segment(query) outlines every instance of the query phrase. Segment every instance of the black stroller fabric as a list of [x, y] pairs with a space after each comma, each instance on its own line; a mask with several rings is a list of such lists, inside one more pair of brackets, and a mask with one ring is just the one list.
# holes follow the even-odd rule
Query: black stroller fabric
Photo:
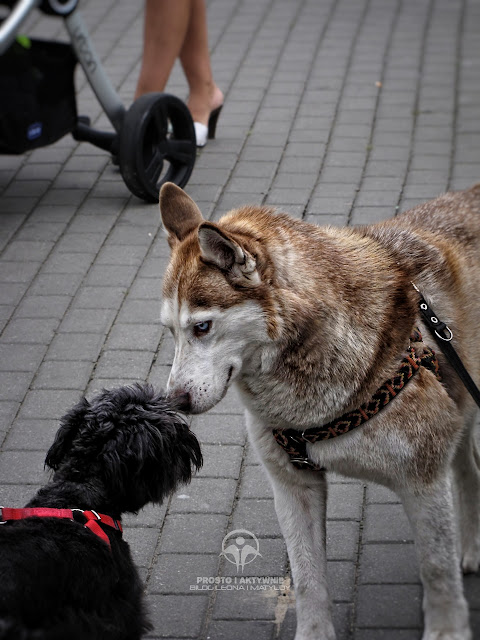
[[73, 130], [77, 120], [74, 80], [74, 69], [77, 61], [74, 52], [69, 44], [31, 39], [25, 39], [25, 43], [15, 42], [4, 55], [0, 56], [0, 154], [19, 154], [29, 150], [51, 144]]

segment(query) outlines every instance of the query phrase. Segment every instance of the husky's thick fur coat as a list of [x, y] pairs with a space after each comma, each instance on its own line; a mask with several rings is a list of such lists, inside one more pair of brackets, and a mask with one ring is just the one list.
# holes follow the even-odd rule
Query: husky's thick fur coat
[[[324, 471], [297, 470], [272, 435], [273, 429], [305, 429], [320, 426], [364, 404], [386, 380], [395, 374], [407, 348], [413, 327], [419, 327], [425, 344], [435, 349], [435, 344], [421, 320], [413, 282], [453, 332], [455, 347], [474, 380], [480, 384], [480, 185], [463, 192], [449, 193], [384, 223], [358, 228], [316, 227], [265, 207], [246, 206], [228, 213], [216, 224], [204, 220], [196, 204], [179, 188], [167, 183], [161, 190], [160, 207], [172, 252], [164, 280], [162, 322], [173, 331], [177, 348], [168, 385], [170, 395], [182, 396], [186, 409], [194, 414], [206, 411], [220, 401], [234, 381], [246, 405], [248, 434], [272, 482], [277, 513], [291, 561], [297, 604], [297, 640], [331, 640], [335, 637], [326, 582], [325, 515], [327, 490]], [[346, 434], [307, 446], [309, 459], [326, 470], [380, 483], [396, 492], [402, 500], [414, 532], [424, 590], [424, 640], [469, 640], [471, 635], [460, 570], [477, 572], [480, 562], [480, 459], [472, 432], [476, 414], [475, 405], [454, 371], [437, 350], [443, 382], [422, 366], [397, 397], [368, 422]]]

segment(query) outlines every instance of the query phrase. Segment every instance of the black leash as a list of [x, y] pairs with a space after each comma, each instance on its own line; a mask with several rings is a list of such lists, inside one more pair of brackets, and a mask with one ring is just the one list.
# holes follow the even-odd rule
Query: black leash
[[412, 283], [415, 289], [420, 294], [420, 299], [419, 306], [421, 314], [425, 323], [438, 345], [476, 403], [480, 408], [480, 391], [466, 369], [458, 354], [452, 344], [453, 333], [449, 327], [443, 322], [438, 317], [425, 300], [416, 285]]

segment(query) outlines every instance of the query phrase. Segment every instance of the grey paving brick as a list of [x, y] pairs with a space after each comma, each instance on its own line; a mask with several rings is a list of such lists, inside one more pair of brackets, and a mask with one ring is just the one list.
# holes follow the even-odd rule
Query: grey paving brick
[[14, 313], [15, 309], [14, 305], [6, 305], [0, 304], [0, 330], [1, 332], [6, 325], [13, 313]]
[[145, 278], [154, 278], [157, 286], [157, 291], [161, 290], [160, 289], [160, 284], [159, 279], [163, 274], [168, 264], [169, 259], [165, 256], [166, 257], [155, 257], [145, 258], [145, 259], [139, 272], [135, 285], [138, 283], [136, 282], [142, 280]]
[[161, 389], [166, 389], [170, 373], [171, 367], [170, 365], [160, 365], [155, 363], [152, 367], [148, 376], [148, 381], [154, 386]]
[[20, 402], [12, 400], [0, 400], [0, 429], [3, 435], [8, 430], [9, 426], [14, 418], [16, 416], [20, 406]]
[[32, 419], [30, 420], [17, 420], [13, 423], [13, 427], [9, 432], [6, 438], [4, 445], [5, 450], [13, 449], [22, 450], [32, 450], [41, 451], [45, 454], [53, 442], [56, 433], [59, 427], [59, 423], [55, 420], [46, 420]]
[[238, 162], [235, 168], [235, 176], [239, 178], [242, 177], [263, 177], [272, 179], [276, 171], [277, 166], [276, 163], [267, 161], [242, 160]]
[[199, 636], [203, 620], [208, 603], [208, 597], [197, 595], [166, 595], [161, 597], [148, 595], [146, 600], [151, 619], [155, 627], [156, 631], [155, 636], [146, 636], [149, 637], [159, 637], [196, 638]]
[[390, 628], [380, 629], [368, 628], [370, 629], [356, 629], [354, 637], [355, 640], [420, 640], [422, 634], [419, 629], [394, 629]]
[[107, 344], [107, 349], [156, 351], [159, 341], [161, 333], [161, 329], [158, 324], [125, 324], [127, 325], [116, 324], [113, 328], [109, 336]]
[[360, 225], [377, 223], [392, 217], [396, 210], [396, 207], [392, 205], [387, 207], [381, 206], [373, 206], [367, 207], [355, 206], [352, 213], [351, 220], [351, 225]]
[[243, 450], [242, 446], [218, 444], [220, 445], [203, 445], [202, 450], [204, 461], [203, 466], [199, 473], [199, 477], [225, 477], [239, 479], [241, 461], [242, 461]]
[[102, 234], [88, 233], [70, 233], [67, 231], [57, 244], [56, 247], [58, 252], [71, 254], [72, 253], [89, 253], [96, 254], [104, 242], [104, 237]]
[[86, 285], [91, 286], [114, 286], [128, 288], [133, 280], [136, 272], [136, 267], [132, 266], [110, 265], [105, 265], [94, 265], [87, 276]]
[[75, 389], [81, 391], [85, 390], [94, 366], [88, 361], [57, 361], [51, 360], [43, 363], [31, 385], [32, 389]]
[[77, 295], [73, 304], [73, 309], [113, 309], [118, 310], [123, 302], [127, 289], [121, 286], [82, 286]]
[[24, 197], [13, 196], [9, 197], [2, 197], [2, 213], [16, 213], [16, 214], [20, 213], [25, 214], [31, 211], [38, 201], [38, 196], [28, 197]]
[[105, 309], [101, 308], [90, 309], [92, 308], [73, 308], [68, 311], [59, 327], [59, 333], [78, 333], [82, 331], [89, 333], [97, 332], [100, 333], [106, 333], [109, 329], [115, 317], [115, 311], [112, 309]]
[[225, 562], [223, 569], [222, 575], [229, 576], [236, 576], [241, 575], [245, 577], [265, 576], [268, 577], [286, 577], [287, 557], [286, 548], [283, 539], [277, 538], [272, 539], [266, 538], [259, 539], [259, 551], [261, 555], [254, 558], [245, 564], [242, 572], [241, 568], [237, 569], [236, 565], [232, 562]]
[[35, 371], [38, 367], [43, 358], [47, 348], [44, 344], [28, 344], [22, 343], [20, 344], [0, 344], [0, 370], [9, 372], [26, 371]]
[[261, 536], [266, 537], [281, 537], [281, 533], [280, 528], [272, 499], [248, 498], [241, 498], [236, 505], [233, 518], [232, 526], [237, 529], [242, 529], [252, 531], [257, 537]]
[[105, 350], [102, 354], [96, 367], [95, 374], [97, 378], [118, 378], [122, 377], [134, 379], [146, 379], [154, 356], [153, 352], [143, 351], [138, 352], [134, 350], [123, 351], [121, 350]]
[[42, 204], [47, 205], [59, 205], [76, 206], [80, 204], [87, 194], [86, 189], [79, 189], [67, 188], [65, 189], [59, 188], [57, 189], [50, 189], [42, 199]]
[[334, 198], [315, 197], [310, 200], [308, 208], [309, 214], [316, 215], [347, 215], [349, 212], [353, 204], [353, 200], [342, 197]]
[[399, 190], [393, 191], [362, 191], [356, 201], [356, 207], [383, 207], [391, 209], [393, 207], [397, 204], [399, 196]]
[[317, 185], [314, 192], [313, 197], [326, 198], [336, 198], [340, 197], [345, 200], [353, 200], [353, 199], [358, 191], [357, 184], [331, 184], [322, 182]]
[[[233, 591], [222, 590], [218, 590], [213, 611], [213, 619], [236, 620], [275, 620], [276, 616], [276, 608], [279, 600], [283, 598], [285, 592], [281, 591], [279, 584], [267, 584], [263, 585], [243, 585], [245, 589], [249, 588], [252, 590], [237, 590]], [[240, 588], [240, 584], [233, 584], [233, 588]]]
[[361, 175], [361, 169], [357, 167], [328, 167], [321, 171], [321, 182], [330, 184], [334, 183], [343, 184], [356, 184], [360, 181]]
[[124, 538], [129, 543], [133, 559], [136, 565], [140, 567], [149, 567], [151, 563], [151, 559], [155, 551], [159, 534], [157, 528], [137, 527], [133, 527], [129, 526], [124, 528]]
[[400, 503], [400, 499], [394, 492], [387, 488], [380, 485], [372, 484], [368, 484], [366, 490], [366, 500], [367, 504], [382, 503]]
[[0, 298], [4, 304], [13, 305], [17, 305], [20, 301], [24, 295], [28, 287], [27, 283], [19, 283], [9, 282], [7, 283], [0, 283]]
[[360, 520], [362, 515], [363, 495], [363, 486], [359, 484], [330, 484], [328, 494], [327, 518], [331, 520], [346, 520], [344, 519]]
[[229, 191], [236, 192], [245, 193], [247, 194], [253, 190], [260, 193], [268, 191], [271, 181], [269, 177], [253, 177], [236, 177], [229, 181]]
[[136, 245], [134, 246], [123, 246], [106, 244], [99, 252], [96, 258], [96, 265], [111, 265], [134, 266], [139, 266], [144, 258], [146, 251], [145, 247]]
[[48, 349], [46, 360], [72, 360], [77, 361], [87, 360], [85, 361], [95, 362], [100, 352], [104, 340], [104, 336], [98, 333], [70, 332], [69, 333], [57, 334]]
[[264, 499], [269, 498], [273, 498], [273, 492], [270, 481], [261, 465], [253, 466], [250, 465], [245, 467], [241, 482], [240, 491], [240, 498], [259, 498]]
[[243, 405], [241, 404], [238, 392], [235, 387], [230, 387], [224, 399], [214, 407], [210, 410], [210, 415], [223, 415], [225, 414], [230, 415], [236, 413], [242, 415], [244, 415]]
[[330, 561], [327, 564], [327, 576], [330, 595], [333, 602], [352, 602], [354, 597], [355, 585], [355, 578], [356, 566], [354, 562]]
[[319, 172], [321, 166], [322, 160], [320, 155], [316, 155], [315, 157], [303, 157], [305, 156], [286, 157], [281, 161], [280, 166], [281, 170], [287, 173], [306, 173]]
[[44, 296], [30, 295], [27, 293], [21, 302], [17, 307], [15, 313], [15, 318], [30, 318], [32, 319], [51, 318], [59, 320], [63, 317], [72, 300], [71, 296]]
[[[107, 235], [115, 223], [117, 216], [114, 214], [108, 214], [104, 213], [93, 217], [90, 215], [82, 215], [77, 213], [77, 214], [69, 227], [69, 233], [97, 233]], [[83, 173], [82, 178], [87, 177]], [[63, 172], [62, 178], [66, 175]]]
[[161, 285], [160, 278], [162, 274], [158, 274], [156, 278], [149, 277], [147, 278], [138, 277], [132, 285], [129, 291], [129, 299], [136, 300], [148, 300], [151, 305], [155, 304], [156, 302], [159, 304], [161, 292]]
[[198, 580], [202, 578], [216, 577], [220, 560], [220, 554], [200, 554], [162, 553], [153, 569], [148, 586], [150, 594], [194, 594], [199, 593], [193, 589], [202, 582]]
[[361, 585], [358, 592], [357, 615], [357, 627], [413, 628], [420, 627], [422, 618], [421, 613], [421, 588], [417, 585]]
[[0, 372], [0, 398], [3, 400], [8, 400], [20, 402], [22, 401], [29, 387], [33, 377], [33, 372]]
[[71, 296], [75, 294], [82, 280], [83, 276], [81, 273], [70, 273], [66, 274], [50, 273], [38, 275], [31, 287], [29, 292], [35, 295], [67, 295]]
[[327, 558], [330, 560], [356, 560], [359, 540], [359, 523], [352, 521], [327, 521]]
[[29, 283], [39, 270], [41, 263], [33, 261], [20, 263], [13, 261], [0, 261], [0, 281], [3, 283]]
[[419, 184], [415, 185], [406, 186], [404, 190], [403, 197], [407, 199], [416, 198], [422, 198], [426, 201], [437, 197], [445, 191], [445, 187], [441, 184]]
[[48, 479], [48, 474], [44, 469], [45, 452], [41, 451], [6, 451], [0, 453], [0, 482], [3, 484], [44, 484]]
[[38, 344], [48, 345], [51, 341], [59, 324], [59, 320], [55, 318], [43, 318], [40, 320], [33, 318], [20, 318], [16, 319], [12, 319], [8, 324], [2, 336], [3, 343]]
[[183, 492], [176, 495], [171, 502], [170, 513], [217, 513], [229, 515], [231, 512], [236, 486], [235, 480], [222, 478], [194, 478], [191, 484], [184, 489]]
[[128, 297], [123, 303], [118, 315], [117, 319], [120, 324], [156, 324], [159, 322], [160, 312], [160, 304], [150, 304], [146, 305], [140, 303], [136, 300]]
[[78, 402], [80, 395], [78, 391], [68, 390], [32, 390], [28, 392], [19, 414], [19, 418], [26, 419], [60, 419], [72, 406]]
[[407, 517], [401, 504], [374, 504], [366, 506], [366, 510], [363, 542], [378, 542], [382, 541], [395, 542], [403, 542], [412, 540], [412, 535]]
[[123, 516], [122, 520], [125, 526], [130, 526], [135, 528], [140, 527], [150, 527], [154, 528], [158, 531], [160, 530], [165, 519], [165, 515], [167, 510], [168, 501], [160, 505], [149, 503], [136, 514], [134, 513], [128, 513]]
[[414, 584], [419, 583], [419, 576], [418, 563], [413, 544], [397, 543], [399, 544], [368, 544], [364, 545], [360, 564], [360, 582], [367, 584], [381, 584], [409, 583]]
[[6, 484], [2, 486], [1, 496], [2, 494], [2, 503], [4, 506], [15, 507], [23, 507], [33, 496], [40, 487], [40, 485], [12, 484]]
[[212, 514], [190, 513], [188, 514], [173, 514], [167, 516], [162, 533], [160, 549], [162, 553], [207, 553], [220, 554], [222, 549], [222, 541], [226, 533], [228, 519], [226, 515], [220, 514]]
[[243, 416], [238, 414], [230, 415], [214, 415], [210, 413], [206, 415], [199, 415], [194, 417], [192, 423], [192, 428], [202, 443], [207, 444], [233, 444], [244, 445], [246, 438], [246, 430]]
[[254, 636], [258, 640], [269, 640], [272, 636], [275, 627], [273, 622], [265, 621], [234, 621], [230, 620], [226, 621], [216, 620], [210, 624], [208, 631], [208, 636], [210, 640], [243, 640], [246, 638]]
[[17, 235], [17, 240], [20, 241], [24, 240], [28, 241], [33, 236], [37, 241], [40, 240], [56, 242], [65, 229], [67, 222], [27, 222]]

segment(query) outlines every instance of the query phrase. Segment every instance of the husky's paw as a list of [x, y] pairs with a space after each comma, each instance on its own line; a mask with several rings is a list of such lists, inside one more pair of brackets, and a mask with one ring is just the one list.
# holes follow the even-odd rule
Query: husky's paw
[[325, 623], [321, 625], [321, 629], [319, 625], [312, 625], [309, 629], [297, 630], [294, 640], [336, 640], [336, 636], [334, 628], [332, 624]]
[[462, 560], [462, 569], [465, 574], [478, 572], [480, 565], [480, 551], [476, 548], [471, 549], [467, 549], [463, 555]]
[[434, 631], [436, 630], [429, 631], [425, 630], [422, 640], [472, 640], [472, 632], [468, 629], [461, 631], [450, 631], [446, 630], [442, 631]]

